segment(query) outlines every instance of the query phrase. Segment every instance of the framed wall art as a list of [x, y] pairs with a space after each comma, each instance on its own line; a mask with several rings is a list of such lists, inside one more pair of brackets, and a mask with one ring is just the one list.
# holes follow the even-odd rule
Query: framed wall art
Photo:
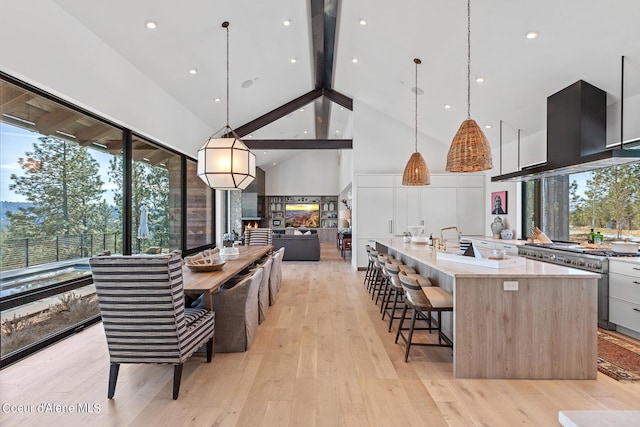
[[491, 192], [491, 214], [495, 215], [502, 214], [507, 214], [507, 191], [502, 191], [498, 192]]

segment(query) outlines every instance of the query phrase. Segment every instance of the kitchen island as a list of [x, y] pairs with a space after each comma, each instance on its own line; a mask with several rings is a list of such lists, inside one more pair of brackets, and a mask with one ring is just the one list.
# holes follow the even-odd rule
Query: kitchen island
[[452, 313], [444, 313], [442, 330], [453, 342], [453, 375], [457, 378], [586, 379], [595, 379], [597, 374], [597, 281], [600, 274], [526, 259], [526, 265], [506, 268], [489, 268], [438, 259], [434, 248], [421, 244], [405, 243], [400, 239], [378, 239], [376, 243], [378, 251], [389, 253], [416, 269], [422, 275], [429, 278], [433, 284], [453, 293], [454, 308]]

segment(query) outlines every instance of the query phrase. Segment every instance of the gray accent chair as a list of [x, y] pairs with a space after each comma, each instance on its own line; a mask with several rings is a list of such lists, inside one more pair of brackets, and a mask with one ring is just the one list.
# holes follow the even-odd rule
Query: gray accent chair
[[263, 273], [262, 269], [256, 269], [251, 275], [246, 277], [229, 289], [222, 289], [213, 294], [213, 308], [216, 315], [216, 332], [215, 339], [217, 352], [243, 352], [249, 349], [256, 336], [259, 323], [258, 295]]
[[107, 398], [113, 399], [120, 363], [165, 363], [174, 365], [173, 399], [178, 399], [183, 363], [201, 347], [206, 344], [207, 362], [212, 359], [215, 316], [210, 310], [186, 308], [183, 289], [182, 260], [179, 251], [163, 255], [109, 256], [107, 252], [90, 259], [91, 267], [110, 357], [110, 374]]

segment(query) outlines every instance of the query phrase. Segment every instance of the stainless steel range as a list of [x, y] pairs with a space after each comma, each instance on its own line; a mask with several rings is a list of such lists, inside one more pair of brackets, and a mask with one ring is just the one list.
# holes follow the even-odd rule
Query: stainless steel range
[[609, 323], [609, 281], [608, 277], [609, 267], [608, 258], [615, 256], [637, 256], [637, 254], [623, 254], [610, 251], [589, 249], [581, 247], [577, 244], [568, 242], [556, 242], [549, 244], [541, 244], [529, 243], [519, 246], [518, 251], [518, 255], [534, 260], [556, 264], [593, 272], [600, 273], [602, 278], [598, 281], [598, 326], [607, 329], [615, 329], [615, 324]]

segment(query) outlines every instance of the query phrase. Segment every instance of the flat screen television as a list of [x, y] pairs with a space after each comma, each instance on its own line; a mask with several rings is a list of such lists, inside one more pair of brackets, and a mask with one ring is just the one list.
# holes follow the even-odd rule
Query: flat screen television
[[285, 227], [300, 227], [315, 228], [319, 227], [320, 221], [320, 207], [319, 203], [287, 203], [285, 213]]

